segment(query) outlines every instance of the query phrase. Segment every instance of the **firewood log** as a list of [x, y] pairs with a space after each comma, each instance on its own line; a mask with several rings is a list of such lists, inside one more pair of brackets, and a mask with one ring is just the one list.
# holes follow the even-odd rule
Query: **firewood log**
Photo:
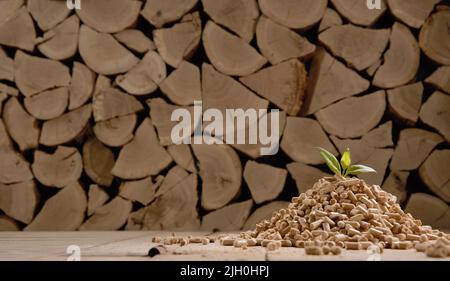
[[424, 81], [429, 84], [430, 84], [436, 88], [438, 90], [440, 90], [448, 94], [450, 94], [450, 67], [440, 67], [430, 76]]
[[3, 48], [0, 47], [0, 66], [1, 64], [0, 71], [0, 79], [3, 80], [14, 81], [14, 63], [13, 59], [8, 56], [3, 49]]
[[447, 142], [450, 142], [450, 96], [447, 95], [440, 92], [435, 92], [422, 106], [420, 113], [420, 119], [426, 124], [434, 128], [442, 135], [443, 135]]
[[21, 51], [17, 51], [15, 57], [15, 81], [17, 86], [22, 94], [27, 97], [55, 87], [64, 87], [69, 86], [71, 78], [68, 67], [59, 62], [53, 60], [30, 56]]
[[250, 214], [253, 204], [253, 200], [248, 200], [241, 202], [232, 204], [217, 210], [209, 213], [202, 218], [201, 231], [225, 231], [238, 230], [243, 227], [245, 222]]
[[33, 21], [30, 15], [25, 7], [23, 7], [17, 10], [16, 10], [10, 15], [3, 15], [4, 18], [0, 25], [0, 44], [12, 47], [16, 47], [28, 51], [33, 51], [35, 46], [36, 40], [36, 32]]
[[36, 119], [29, 115], [22, 106], [18, 99], [14, 97], [8, 99], [8, 100], [4, 106], [3, 113], [3, 117], [4, 123], [8, 132], [11, 137], [18, 145], [20, 150], [23, 151], [30, 149], [38, 148], [40, 130], [37, 123]]
[[42, 38], [38, 38], [39, 45], [38, 46], [39, 51], [47, 57], [51, 59], [58, 60], [63, 60], [68, 59], [72, 57], [76, 54], [78, 45], [79, 29], [80, 22], [78, 17], [75, 15], [70, 17], [54, 28], [44, 34]]
[[7, 94], [5, 95], [17, 97], [19, 96], [19, 91], [15, 88], [7, 85], [3, 83], [0, 83], [0, 93]]
[[280, 210], [280, 209], [287, 208], [290, 202], [284, 201], [274, 201], [272, 202], [262, 206], [257, 209], [249, 216], [244, 225], [243, 230], [251, 230], [255, 229], [256, 224], [261, 222], [264, 220], [269, 219], [271, 218], [273, 213]]
[[22, 156], [22, 155], [13, 150], [13, 148], [7, 145], [2, 145], [0, 148], [0, 183], [9, 184], [24, 182], [33, 179], [33, 175], [29, 166], [29, 164]]
[[20, 229], [17, 223], [12, 219], [7, 216], [3, 215], [0, 215], [0, 232], [5, 231], [20, 231]]
[[176, 186], [181, 182], [188, 178], [190, 174], [180, 166], [176, 165], [168, 171], [167, 175], [163, 178], [161, 183], [158, 187], [156, 192], [155, 197], [159, 197], [164, 194], [171, 190], [172, 188]]
[[291, 117], [288, 117], [285, 130], [281, 144], [281, 148], [292, 160], [308, 164], [320, 164], [324, 162], [318, 152], [317, 147], [321, 147], [331, 152], [332, 154], [337, 155], [337, 152], [318, 122], [312, 119]]
[[281, 109], [285, 111], [288, 115], [295, 116], [300, 112], [302, 106], [306, 88], [306, 84], [307, 74], [304, 65], [296, 59], [293, 59], [274, 66], [268, 67], [248, 76], [240, 78], [240, 81], [248, 87], [256, 92], [276, 105]]
[[341, 138], [353, 138], [361, 136], [368, 132], [378, 124], [384, 114], [386, 106], [386, 96], [384, 91], [379, 91], [375, 93], [361, 97], [351, 97], [341, 101], [317, 112], [316, 116], [319, 122], [328, 133]]
[[424, 89], [423, 84], [420, 82], [414, 84], [408, 85], [393, 89], [387, 91], [387, 96], [389, 103], [389, 110], [396, 116], [401, 120], [405, 121], [408, 125], [415, 125], [419, 118], [419, 113], [421, 105], [423, 94]]
[[322, 171], [317, 168], [298, 162], [287, 164], [287, 168], [291, 176], [295, 181], [299, 194], [306, 192], [308, 189], [312, 188], [315, 182], [322, 178], [326, 176], [330, 176], [330, 175]]
[[269, 60], [271, 64], [275, 65], [292, 58], [308, 59], [312, 56], [316, 49], [315, 45], [311, 44], [308, 40], [297, 33], [279, 24], [264, 16], [261, 16], [257, 24], [256, 30], [257, 42], [259, 48], [264, 56]]
[[82, 4], [82, 8], [76, 10], [77, 14], [83, 22], [83, 23], [100, 32], [107, 33], [113, 33], [121, 31], [135, 24], [138, 18], [142, 3], [141, 1], [133, 0], [84, 0]]
[[61, 190], [45, 202], [44, 206], [34, 219], [24, 230], [29, 231], [72, 231], [78, 229], [84, 220], [87, 204], [86, 194], [81, 186], [78, 182], [74, 182], [62, 190]]
[[196, 101], [201, 101], [202, 96], [201, 91], [201, 83], [200, 70], [197, 66], [186, 61], [182, 61], [174, 71], [159, 85], [162, 92], [173, 102], [178, 105], [184, 106], [193, 104], [195, 100]]
[[261, 164], [251, 160], [246, 163], [244, 170], [243, 177], [247, 184], [249, 188], [256, 205], [266, 201], [270, 201], [277, 198], [283, 190], [287, 174], [287, 171], [283, 169], [264, 164]]
[[202, 2], [205, 12], [217, 23], [224, 26], [232, 31], [248, 42], [250, 42], [254, 36], [256, 23], [259, 16], [259, 8], [256, 0], [240, 0], [236, 1], [232, 0], [202, 0]]
[[327, 5], [327, 0], [300, 0], [296, 1], [288, 0], [259, 0], [259, 6], [261, 10], [265, 15], [273, 20], [290, 28], [299, 29], [306, 29], [314, 25], [320, 21], [324, 15]]
[[328, 9], [326, 10], [324, 16], [321, 21], [318, 29], [319, 33], [333, 26], [343, 25], [343, 21], [339, 14], [334, 10], [330, 8], [326, 8]]
[[114, 178], [111, 172], [115, 162], [114, 155], [112, 151], [101, 143], [97, 138], [91, 138], [84, 144], [83, 149], [83, 158], [84, 170], [89, 177], [96, 183], [102, 186], [108, 187], [111, 185]]
[[347, 62], [347, 65], [361, 71], [369, 67], [378, 61], [387, 46], [389, 40], [390, 30], [388, 29], [375, 29], [363, 28], [348, 24], [346, 25], [339, 25], [331, 27], [319, 35], [319, 41], [329, 49], [334, 55], [343, 59]]
[[407, 205], [406, 204], [405, 212], [411, 213], [415, 217], [421, 220], [424, 225], [429, 225], [436, 228], [447, 229], [450, 227], [450, 215], [449, 208], [447, 204], [441, 200], [431, 195], [423, 193], [414, 193], [410, 198]]
[[126, 46], [129, 49], [142, 54], [152, 50], [155, 50], [156, 48], [153, 41], [144, 34], [141, 30], [135, 29], [126, 29], [114, 34], [115, 39]]
[[135, 113], [130, 115], [123, 116], [103, 121], [97, 122], [93, 128], [94, 133], [99, 140], [106, 145], [113, 147], [120, 147], [130, 142], [134, 137], [133, 133], [135, 128], [137, 124], [137, 117]]
[[420, 32], [419, 41], [420, 47], [425, 54], [431, 59], [436, 62], [440, 64], [446, 65], [450, 65], [450, 56], [449, 51], [450, 35], [447, 28], [450, 23], [450, 9], [443, 9], [430, 16], [425, 22]]
[[109, 195], [102, 189], [97, 185], [90, 185], [88, 193], [88, 200], [87, 215], [90, 216], [100, 207], [104, 205], [109, 199]]
[[422, 165], [419, 170], [419, 174], [421, 179], [426, 185], [432, 191], [440, 197], [440, 198], [448, 203], [450, 202], [450, 167], [448, 164], [448, 160], [450, 156], [450, 150], [435, 150], [427, 159]]
[[73, 110], [78, 108], [82, 106], [92, 97], [94, 89], [96, 76], [95, 73], [83, 64], [78, 62], [74, 62], [72, 72], [72, 77], [69, 88], [70, 92], [69, 110]]
[[354, 24], [366, 26], [371, 26], [384, 14], [387, 9], [386, 5], [385, 0], [381, 0], [381, 9], [368, 9], [367, 5], [367, 1], [355, 0], [331, 0], [331, 2], [340, 14], [345, 18]]
[[436, 146], [445, 140], [440, 135], [423, 130], [421, 129], [411, 128], [409, 129], [405, 129], [400, 132], [400, 137], [390, 165], [391, 170], [416, 170], [430, 154]]
[[3, 104], [9, 97], [6, 93], [0, 92], [0, 116], [2, 115], [3, 105]]
[[198, 145], [196, 144], [192, 145], [194, 154], [201, 165], [199, 173], [202, 179], [202, 206], [207, 210], [212, 210], [220, 208], [224, 206], [237, 196], [240, 190], [242, 177], [242, 167], [237, 153], [230, 147], [226, 145], [222, 145], [212, 144], [214, 145], [202, 144]]
[[34, 154], [34, 161], [32, 165], [32, 170], [36, 178], [44, 185], [51, 187], [63, 188], [76, 181], [80, 178], [83, 168], [82, 157], [76, 148], [60, 146], [56, 149], [55, 154], [48, 154], [37, 149]]
[[153, 175], [157, 175], [160, 171], [168, 166], [172, 161], [172, 159], [165, 149], [160, 144], [151, 120], [147, 117], [141, 124], [137, 130], [133, 140], [122, 148], [113, 168], [111, 173], [115, 176], [124, 179], [138, 179]]
[[165, 62], [176, 69], [182, 61], [190, 59], [200, 43], [202, 30], [201, 27], [201, 20], [198, 12], [195, 13], [187, 15], [177, 24], [170, 28], [157, 29], [153, 31], [153, 37], [155, 45], [159, 53]]
[[94, 118], [96, 122], [108, 120], [116, 117], [120, 117], [125, 116], [136, 113], [144, 109], [141, 103], [134, 97], [114, 88], [109, 89], [100, 91], [98, 94], [94, 95], [92, 103], [93, 112]]
[[366, 73], [371, 77], [373, 77], [382, 64], [382, 62], [381, 57], [380, 59], [368, 68], [366, 69]]
[[441, 1], [439, 0], [431, 0], [415, 1], [393, 0], [387, 0], [387, 3], [391, 12], [394, 16], [408, 25], [414, 28], [420, 28], [424, 23], [427, 18], [433, 10], [435, 5]]
[[188, 12], [197, 4], [197, 0], [155, 0], [153, 1], [147, 1], [144, 7], [141, 12], [141, 15], [146, 19], [153, 25], [158, 28], [163, 26], [164, 24], [176, 21], [184, 16]]
[[79, 228], [79, 230], [100, 230], [104, 231], [109, 230], [117, 230], [121, 228], [126, 222], [128, 217], [132, 210], [132, 202], [124, 199], [118, 196], [110, 202], [96, 209], [92, 216], [85, 221]]
[[39, 194], [34, 181], [32, 180], [14, 184], [6, 185], [0, 183], [0, 209], [4, 211], [8, 216], [22, 222], [26, 224], [30, 223], [34, 217], [34, 213], [38, 203], [39, 199]]
[[312, 67], [309, 74], [310, 78], [308, 83], [307, 94], [303, 110], [303, 115], [309, 115], [314, 113], [332, 103], [341, 99], [361, 93], [365, 91], [369, 88], [370, 84], [367, 80], [363, 79], [358, 73], [350, 69], [327, 53], [324, 49], [319, 49], [316, 53], [313, 60]]
[[410, 173], [411, 172], [399, 171], [391, 171], [391, 172], [385, 181], [382, 186], [382, 189], [396, 196], [397, 198], [397, 203], [402, 204], [406, 203], [407, 195], [407, 183]]
[[213, 22], [209, 20], [203, 32], [203, 43], [207, 56], [216, 69], [223, 73], [228, 75], [243, 76], [251, 74], [260, 69], [267, 61], [264, 57], [259, 54], [255, 49], [242, 39], [228, 32]]
[[68, 9], [66, 4], [62, 1], [46, 0], [38, 0], [36, 1], [27, 1], [27, 6], [28, 10], [31, 14], [37, 23], [40, 29], [44, 31], [49, 30], [54, 27], [65, 19], [70, 14], [70, 10]]
[[85, 63], [98, 74], [108, 75], [112, 75], [127, 72], [136, 65], [140, 61], [136, 57], [116, 40], [112, 35], [98, 32], [83, 24], [80, 29], [79, 42], [78, 50]]
[[186, 144], [182, 144], [178, 145], [171, 145], [166, 148], [168, 152], [174, 160], [174, 162], [180, 166], [181, 167], [192, 173], [197, 173], [197, 170], [193, 156], [190, 146]]
[[71, 111], [55, 119], [50, 120], [45, 122], [42, 127], [40, 138], [39, 142], [44, 145], [51, 146], [55, 146], [67, 143], [73, 140], [82, 134], [84, 129], [88, 126], [88, 122], [90, 118], [92, 113], [92, 108], [90, 103], [86, 105], [73, 111]]
[[358, 175], [358, 177], [364, 180], [369, 184], [374, 185], [381, 185], [385, 176], [386, 170], [394, 151], [393, 149], [384, 149], [376, 148], [372, 154], [361, 164], [367, 165], [375, 169], [378, 173], [374, 173]]
[[154, 183], [150, 177], [144, 179], [135, 181], [128, 181], [122, 183], [119, 189], [119, 195], [124, 198], [131, 201], [138, 202], [145, 206], [149, 204], [155, 197], [156, 190], [162, 182], [162, 178], [155, 182]]
[[25, 97], [24, 101], [24, 105], [26, 109], [31, 115], [37, 119], [42, 120], [49, 120], [54, 119], [63, 115], [67, 108], [69, 101], [69, 91], [67, 87], [54, 88], [56, 89], [47, 90], [29, 97]]

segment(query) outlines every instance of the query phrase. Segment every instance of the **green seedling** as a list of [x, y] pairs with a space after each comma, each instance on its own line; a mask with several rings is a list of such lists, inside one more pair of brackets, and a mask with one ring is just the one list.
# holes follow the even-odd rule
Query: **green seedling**
[[326, 164], [334, 174], [339, 175], [345, 177], [349, 175], [357, 175], [365, 173], [377, 173], [373, 168], [363, 165], [351, 165], [351, 158], [350, 151], [348, 148], [341, 157], [340, 163], [338, 160], [333, 154], [323, 148], [319, 148], [320, 154], [324, 159]]

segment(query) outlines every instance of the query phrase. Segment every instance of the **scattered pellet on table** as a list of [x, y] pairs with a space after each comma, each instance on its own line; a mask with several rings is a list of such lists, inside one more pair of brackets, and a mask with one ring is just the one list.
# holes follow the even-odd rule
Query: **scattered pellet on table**
[[266, 247], [268, 251], [274, 251], [280, 249], [282, 245], [281, 246], [281, 241], [270, 241], [267, 245], [267, 247]]
[[308, 246], [306, 247], [305, 248], [305, 253], [308, 255], [321, 255], [323, 254], [322, 249], [322, 247], [316, 246]]

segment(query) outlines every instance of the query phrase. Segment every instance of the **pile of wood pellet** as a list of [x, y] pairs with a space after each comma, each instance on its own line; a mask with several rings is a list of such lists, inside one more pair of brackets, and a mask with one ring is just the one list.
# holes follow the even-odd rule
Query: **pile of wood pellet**
[[[414, 249], [424, 252], [431, 257], [443, 257], [450, 256], [450, 235], [423, 224], [420, 220], [416, 219], [409, 213], [405, 213], [397, 202], [397, 197], [385, 191], [376, 185], [368, 186], [364, 180], [353, 178], [345, 178], [338, 176], [325, 177], [316, 182], [312, 188], [292, 199], [292, 203], [286, 208], [273, 213], [272, 217], [257, 224], [255, 230], [244, 232], [237, 237], [229, 236], [216, 238], [223, 246], [233, 246], [245, 249], [252, 246], [262, 246], [270, 250], [276, 250], [282, 247], [290, 247], [305, 248], [305, 253], [311, 255], [333, 254], [337, 255], [341, 253], [341, 249], [354, 250], [366, 250], [370, 247], [377, 247], [381, 252], [386, 248], [403, 250]], [[186, 240], [180, 238], [170, 237], [165, 243], [170, 244], [185, 242], [208, 244], [215, 241], [208, 238], [193, 238]]]

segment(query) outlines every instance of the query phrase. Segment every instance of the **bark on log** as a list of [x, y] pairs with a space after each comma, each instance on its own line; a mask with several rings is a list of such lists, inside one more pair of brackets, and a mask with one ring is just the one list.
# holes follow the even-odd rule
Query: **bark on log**
[[382, 186], [382, 189], [392, 194], [397, 197], [397, 202], [402, 205], [406, 203], [407, 197], [407, 183], [410, 173], [411, 172], [399, 171], [391, 171], [391, 172], [385, 181]]
[[447, 142], [450, 142], [450, 96], [447, 95], [440, 92], [435, 92], [422, 106], [420, 113], [420, 119], [426, 124], [434, 128], [442, 135], [443, 135]]
[[398, 19], [402, 21], [408, 25], [414, 28], [420, 28], [424, 23], [427, 18], [433, 10], [435, 5], [441, 1], [439, 0], [429, 0], [415, 1], [393, 0], [387, 0], [387, 3], [392, 14]]
[[389, 103], [389, 108], [391, 112], [401, 120], [405, 121], [408, 125], [415, 125], [419, 118], [419, 113], [421, 105], [423, 94], [424, 88], [422, 82], [412, 84], [393, 89], [387, 91], [387, 95]]
[[109, 187], [112, 183], [114, 178], [111, 172], [115, 162], [114, 155], [112, 151], [106, 147], [96, 138], [92, 138], [86, 142], [83, 147], [83, 158], [84, 170], [89, 177], [96, 183], [102, 186]]
[[124, 199], [118, 196], [110, 202], [105, 205], [98, 208], [96, 210], [90, 218], [80, 226], [79, 230], [83, 231], [86, 230], [95, 230], [108, 231], [117, 230], [121, 228], [126, 222], [128, 217], [132, 210], [132, 202]]
[[323, 18], [322, 19], [318, 29], [319, 33], [323, 32], [325, 30], [333, 26], [343, 25], [343, 21], [339, 14], [334, 10], [328, 7]]
[[122, 183], [119, 189], [119, 195], [124, 198], [131, 201], [138, 202], [145, 206], [149, 204], [155, 197], [156, 190], [161, 183], [162, 179], [158, 181], [154, 182], [152, 181], [151, 177], [149, 177], [144, 179], [136, 181], [128, 181]]
[[70, 14], [70, 10], [68, 9], [66, 4], [62, 1], [46, 0], [37, 0], [35, 1], [27, 1], [27, 6], [28, 10], [31, 14], [37, 23], [40, 29], [44, 31], [49, 30], [54, 27], [65, 19]]
[[96, 122], [109, 120], [116, 117], [120, 117], [125, 116], [136, 113], [144, 109], [140, 102], [134, 97], [114, 88], [109, 89], [100, 91], [100, 93], [94, 95], [92, 103], [93, 112], [94, 118]]
[[70, 100], [68, 109], [73, 110], [78, 108], [82, 106], [92, 97], [94, 90], [96, 75], [93, 71], [83, 64], [78, 62], [74, 62], [72, 72], [72, 77], [69, 88], [70, 92]]
[[450, 53], [449, 49], [450, 41], [450, 35], [448, 31], [448, 27], [450, 24], [450, 10], [444, 9], [432, 15], [427, 19], [421, 30], [419, 38], [419, 43], [422, 50], [429, 58], [438, 63], [444, 65], [450, 65]]
[[97, 122], [93, 128], [94, 133], [99, 140], [106, 145], [113, 147], [120, 147], [130, 142], [134, 137], [133, 133], [135, 128], [137, 124], [137, 117], [135, 113], [130, 115], [110, 119], [106, 121]]
[[42, 120], [49, 120], [54, 119], [63, 115], [67, 108], [69, 101], [69, 92], [67, 87], [61, 87], [41, 92], [41, 93], [29, 97], [25, 97], [24, 101], [24, 105], [26, 109], [31, 115], [37, 119]]
[[410, 198], [406, 207], [405, 212], [411, 213], [415, 217], [421, 220], [424, 225], [429, 225], [436, 228], [447, 229], [450, 227], [450, 211], [448, 205], [434, 196], [422, 193], [415, 193]]
[[264, 220], [269, 219], [271, 218], [273, 213], [280, 210], [280, 209], [287, 208], [290, 202], [284, 201], [274, 201], [272, 202], [267, 204], [257, 209], [249, 216], [244, 225], [243, 230], [254, 230], [257, 224], [263, 221]]
[[450, 202], [450, 167], [448, 164], [448, 159], [450, 159], [450, 150], [435, 150], [428, 158], [419, 169], [419, 173], [420, 177], [425, 184], [436, 194], [442, 199], [448, 203]]
[[61, 190], [55, 195], [48, 199], [41, 210], [36, 217], [24, 230], [29, 231], [72, 231], [77, 229], [82, 223], [84, 219], [87, 206], [87, 201], [85, 192], [78, 182], [74, 182], [62, 190]]
[[176, 69], [159, 85], [161, 90], [170, 100], [176, 104], [183, 106], [191, 105], [196, 101], [201, 101], [201, 84], [200, 69], [195, 65], [185, 61], [182, 61]]
[[193, 156], [190, 146], [186, 144], [183, 144], [179, 145], [171, 145], [166, 148], [168, 152], [174, 160], [174, 162], [180, 166], [181, 167], [192, 173], [197, 173], [197, 170]]
[[438, 90], [440, 90], [448, 94], [450, 94], [450, 67], [440, 67], [430, 76], [424, 81], [429, 84], [430, 84], [436, 88]]
[[76, 148], [59, 146], [53, 154], [48, 154], [38, 150], [34, 152], [34, 161], [32, 165], [32, 171], [39, 182], [46, 186], [52, 187], [63, 188], [71, 184], [80, 178], [83, 168], [82, 157]]
[[102, 189], [97, 185], [90, 185], [88, 195], [88, 200], [87, 215], [90, 216], [100, 207], [104, 205], [109, 199], [109, 195]]
[[158, 28], [163, 26], [164, 24], [176, 21], [184, 16], [188, 12], [197, 4], [197, 0], [156, 0], [152, 1], [147, 1], [144, 7], [141, 12], [141, 15], [153, 25]]
[[25, 6], [15, 11], [11, 16], [7, 16], [4, 20], [0, 22], [0, 44], [12, 47], [16, 47], [28, 51], [33, 51], [35, 46], [36, 40], [36, 32], [33, 21]]
[[381, 9], [368, 9], [366, 1], [356, 0], [331, 0], [331, 2], [340, 14], [348, 20], [354, 24], [366, 26], [371, 26], [384, 14], [387, 9], [386, 5], [385, 0], [381, 0]]
[[317, 168], [298, 162], [287, 164], [287, 168], [291, 176], [295, 181], [298, 190], [298, 194], [304, 193], [309, 189], [313, 187], [314, 183], [315, 183], [320, 179], [326, 176], [330, 176], [330, 175], [322, 171]]
[[34, 181], [31, 180], [15, 184], [5, 185], [0, 183], [0, 208], [5, 214], [14, 219], [26, 224], [30, 223], [34, 217], [35, 210], [39, 200], [39, 194]]
[[141, 30], [135, 29], [126, 29], [114, 34], [115, 39], [126, 46], [129, 49], [142, 54], [155, 49], [156, 47], [151, 39], [146, 36]]
[[201, 227], [202, 231], [225, 231], [238, 230], [242, 228], [249, 215], [253, 205], [253, 201], [251, 200], [241, 202], [232, 204], [217, 210], [209, 213], [202, 218], [202, 225]]

